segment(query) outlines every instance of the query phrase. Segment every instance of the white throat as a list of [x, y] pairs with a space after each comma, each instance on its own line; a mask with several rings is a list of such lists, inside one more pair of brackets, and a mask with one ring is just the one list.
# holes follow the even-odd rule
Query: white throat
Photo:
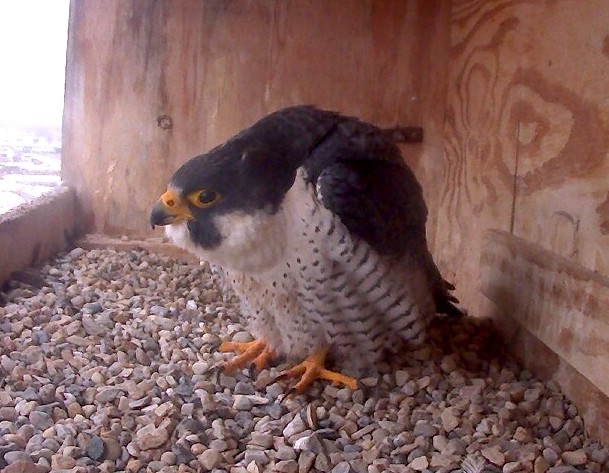
[[185, 221], [166, 226], [165, 231], [168, 238], [175, 244], [193, 253], [203, 260], [219, 265], [226, 269], [255, 273], [267, 270], [279, 262], [285, 251], [287, 242], [284, 213], [281, 209], [275, 214], [259, 211], [251, 215], [244, 213], [236, 213], [214, 217], [214, 223], [222, 236], [220, 246], [208, 250], [194, 244], [191, 239]]

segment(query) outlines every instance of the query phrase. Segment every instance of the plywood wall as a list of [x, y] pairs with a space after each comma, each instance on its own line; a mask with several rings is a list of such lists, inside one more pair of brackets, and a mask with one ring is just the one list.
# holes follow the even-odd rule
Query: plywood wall
[[444, 103], [448, 57], [450, 3], [446, 2], [373, 0], [263, 0], [251, 1], [205, 0], [119, 0], [95, 1], [72, 0], [69, 38], [64, 133], [63, 179], [76, 190], [80, 206], [79, 220], [83, 229], [117, 235], [147, 235], [149, 208], [163, 190], [168, 178], [183, 161], [216, 145], [269, 112], [288, 105], [306, 103], [355, 115], [382, 126], [415, 125], [425, 127], [425, 144], [403, 148], [424, 186], [433, 217], [439, 196], [437, 185], [442, 172]]
[[601, 274], [609, 275], [609, 2], [602, 0], [516, 1], [511, 0], [453, 0], [451, 19], [451, 51], [445, 134], [446, 156], [438, 220], [436, 253], [446, 274], [453, 273], [466, 306], [476, 312], [485, 301], [480, 292], [480, 255], [486, 230], [490, 228], [505, 230]]

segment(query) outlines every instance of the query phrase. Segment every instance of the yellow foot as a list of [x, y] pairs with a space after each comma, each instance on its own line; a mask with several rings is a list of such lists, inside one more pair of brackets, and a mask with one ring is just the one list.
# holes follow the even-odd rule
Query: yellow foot
[[269, 361], [274, 358], [274, 354], [265, 342], [259, 340], [255, 340], [250, 342], [239, 343], [226, 341], [221, 344], [219, 348], [219, 352], [226, 352], [237, 351], [242, 353], [231, 360], [224, 363], [223, 367], [226, 372], [230, 372], [243, 367], [251, 360], [259, 371], [267, 366]]
[[301, 363], [281, 373], [280, 377], [296, 377], [300, 376], [300, 381], [292, 388], [291, 393], [296, 394], [304, 392], [315, 379], [325, 379], [345, 386], [353, 390], [357, 390], [357, 380], [338, 372], [327, 370], [324, 365], [328, 349], [322, 349], [306, 359]]

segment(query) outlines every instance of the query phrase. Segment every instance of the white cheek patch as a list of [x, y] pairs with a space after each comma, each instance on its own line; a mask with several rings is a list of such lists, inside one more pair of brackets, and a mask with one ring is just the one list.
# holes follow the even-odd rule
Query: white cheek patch
[[266, 270], [278, 263], [285, 251], [286, 243], [286, 235], [285, 220], [282, 213], [270, 214], [261, 211], [252, 215], [243, 213], [234, 213], [215, 217], [213, 222], [221, 235], [220, 245], [211, 249], [205, 249], [193, 243], [187, 225], [185, 221], [165, 226], [165, 234], [174, 244], [194, 254], [203, 260], [228, 268], [241, 271], [257, 272]]

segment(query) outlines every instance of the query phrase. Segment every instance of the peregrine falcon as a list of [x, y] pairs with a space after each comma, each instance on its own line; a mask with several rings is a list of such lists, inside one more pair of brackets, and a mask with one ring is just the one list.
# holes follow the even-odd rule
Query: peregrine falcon
[[[437, 313], [458, 314], [457, 299], [449, 293], [455, 288], [443, 279], [427, 247], [425, 227], [427, 212], [420, 184], [402, 159], [399, 149], [381, 129], [357, 119], [307, 106], [296, 106], [274, 112], [207, 153], [192, 158], [177, 170], [151, 212], [151, 226], [163, 225], [170, 240], [221, 269], [224, 277], [241, 300], [241, 311], [255, 340], [248, 343], [223, 342], [219, 350], [241, 352], [224, 366], [229, 370], [243, 367], [251, 360], [259, 370], [278, 355], [300, 362], [284, 375], [301, 378], [293, 389], [301, 393], [315, 378], [326, 379], [356, 389], [355, 377], [374, 370], [384, 351], [421, 343], [429, 321]], [[328, 356], [342, 372], [325, 369]]]

